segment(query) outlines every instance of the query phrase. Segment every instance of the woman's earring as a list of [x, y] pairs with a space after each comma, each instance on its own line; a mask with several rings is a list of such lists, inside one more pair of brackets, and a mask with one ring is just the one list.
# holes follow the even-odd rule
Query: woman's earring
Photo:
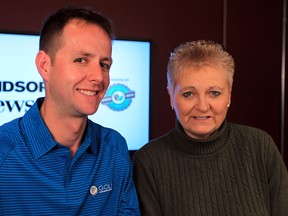
[[227, 104], [228, 109], [230, 106], [230, 104]]

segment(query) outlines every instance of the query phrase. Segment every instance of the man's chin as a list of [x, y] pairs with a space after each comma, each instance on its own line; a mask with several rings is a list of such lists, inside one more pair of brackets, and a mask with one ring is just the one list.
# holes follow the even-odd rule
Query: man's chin
[[86, 114], [87, 116], [92, 115], [96, 113], [98, 109], [98, 106], [97, 108], [86, 112]]

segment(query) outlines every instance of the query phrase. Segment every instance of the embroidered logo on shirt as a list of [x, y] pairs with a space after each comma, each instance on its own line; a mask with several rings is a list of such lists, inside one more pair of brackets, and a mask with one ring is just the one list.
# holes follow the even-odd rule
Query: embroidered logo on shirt
[[94, 186], [94, 185], [90, 187], [90, 194], [94, 196], [98, 194], [98, 193], [102, 193], [111, 191], [112, 189], [112, 183], [106, 183], [98, 186]]
[[91, 185], [90, 190], [91, 195], [95, 196], [98, 192], [98, 188], [96, 186], [92, 186]]
[[106, 183], [101, 185], [100, 185], [96, 188], [98, 188], [98, 193], [102, 193], [111, 191], [112, 189], [112, 183]]

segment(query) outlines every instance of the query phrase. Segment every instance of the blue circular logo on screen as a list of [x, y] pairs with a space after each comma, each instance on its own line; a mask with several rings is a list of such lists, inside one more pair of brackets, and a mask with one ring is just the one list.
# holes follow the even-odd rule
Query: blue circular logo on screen
[[106, 94], [102, 100], [101, 103], [108, 106], [111, 109], [115, 111], [122, 111], [128, 108], [133, 100], [131, 99], [135, 97], [135, 92], [130, 90], [128, 87], [122, 84], [115, 84], [111, 86], [110, 86], [107, 91]]

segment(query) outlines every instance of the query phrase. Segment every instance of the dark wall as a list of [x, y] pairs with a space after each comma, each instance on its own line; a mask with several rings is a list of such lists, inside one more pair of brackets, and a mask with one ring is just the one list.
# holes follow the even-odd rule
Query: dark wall
[[[166, 66], [170, 50], [179, 44], [188, 41], [198, 39], [209, 39], [222, 43], [225, 37], [228, 51], [236, 58], [236, 75], [233, 90], [232, 106], [228, 116], [229, 120], [262, 128], [272, 135], [276, 143], [280, 146], [280, 129], [281, 51], [282, 0], [277, 0], [268, 3], [258, 0], [248, 2], [237, 0], [227, 2], [227, 31], [223, 34], [224, 27], [223, 22], [223, 5], [226, 0], [197, 0], [157, 1], [153, 0], [139, 1], [127, 0], [121, 1], [73, 0], [73, 4], [77, 6], [89, 6], [101, 12], [112, 19], [114, 23], [117, 37], [123, 39], [143, 39], [152, 41], [151, 78], [151, 115], [150, 120], [151, 124], [150, 139], [155, 138], [169, 131], [174, 125], [174, 113], [170, 110], [168, 95], [166, 91]], [[0, 12], [0, 31], [25, 32], [39, 33], [42, 19], [57, 8], [66, 5], [72, 1], [58, 0], [42, 1], [30, 0], [22, 1], [10, 0], [1, 3]], [[288, 143], [286, 134], [286, 149], [288, 148]]]
[[[253, 126], [260, 128], [270, 133], [280, 150], [281, 148], [281, 80], [282, 36], [282, 10], [283, 12], [282, 0], [277, 0], [272, 2], [258, 1], [249, 2], [239, 1], [229, 1], [227, 5], [228, 11], [227, 18], [227, 48], [234, 57], [236, 62], [236, 71], [233, 89], [233, 96], [231, 109], [229, 115], [229, 120], [236, 122]], [[287, 156], [288, 138], [286, 132], [285, 147], [285, 156], [286, 164], [288, 164]], [[286, 97], [286, 105], [285, 109], [287, 114], [287, 94]], [[288, 123], [286, 115], [286, 125]]]

